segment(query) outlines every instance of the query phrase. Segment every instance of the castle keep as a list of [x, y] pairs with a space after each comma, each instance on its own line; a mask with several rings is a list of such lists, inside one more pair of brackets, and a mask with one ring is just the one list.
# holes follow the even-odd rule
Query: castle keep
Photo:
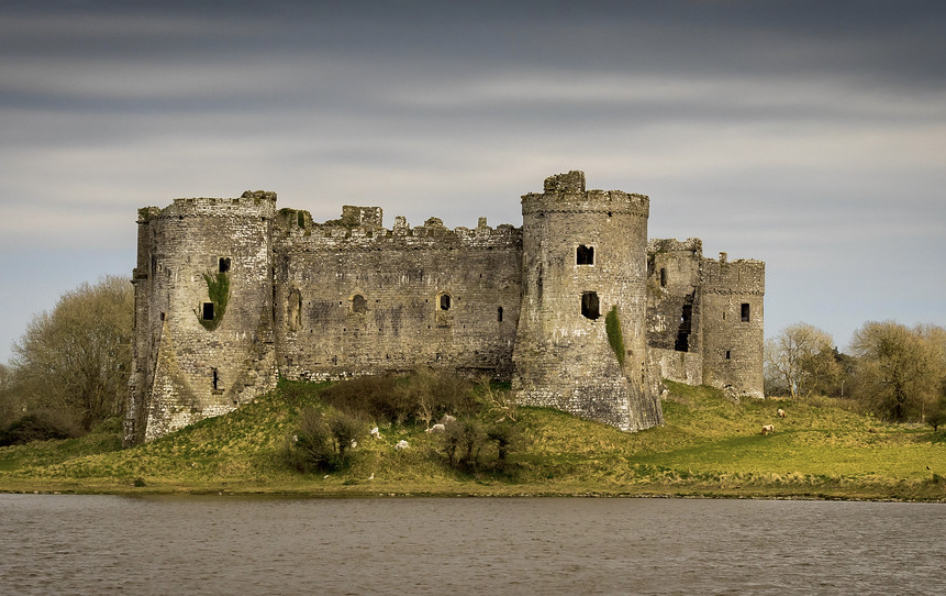
[[523, 225], [490, 227], [482, 217], [475, 228], [448, 229], [435, 217], [414, 228], [398, 216], [390, 229], [383, 227], [381, 207], [343, 207], [341, 218], [317, 224], [305, 210], [277, 209], [274, 192], [248, 192], [235, 199], [178, 199], [166, 208], [139, 209], [137, 265], [134, 270], [135, 302], [134, 360], [125, 428], [126, 443], [150, 440], [204, 418], [226, 413], [274, 387], [279, 376], [294, 379], [328, 379], [433, 366], [510, 381], [519, 403], [552, 407], [633, 431], [662, 423], [659, 395], [661, 378], [732, 389], [736, 394], [762, 397], [764, 262], [703, 258], [700, 240], [647, 240], [649, 197], [617, 191], [586, 190], [584, 173], [575, 171], [546, 178], [543, 191], [522, 196]]

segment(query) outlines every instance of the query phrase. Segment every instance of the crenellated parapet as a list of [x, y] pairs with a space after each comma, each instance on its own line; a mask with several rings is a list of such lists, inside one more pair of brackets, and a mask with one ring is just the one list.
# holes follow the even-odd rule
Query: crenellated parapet
[[[277, 238], [288, 250], [297, 251], [353, 250], [357, 251], [376, 250], [426, 250], [495, 249], [517, 248], [521, 245], [522, 229], [504, 223], [494, 228], [487, 225], [486, 218], [479, 218], [476, 228], [460, 227], [448, 228], [436, 217], [428, 218], [423, 225], [410, 226], [402, 216], [396, 216], [393, 228], [382, 227], [382, 213], [379, 207], [346, 207], [341, 218], [322, 222], [313, 221], [309, 212], [286, 209], [280, 210], [277, 219]], [[360, 217], [355, 214], [370, 214], [370, 217]]]
[[617, 190], [585, 190], [584, 172], [573, 171], [568, 173], [549, 177], [545, 181], [545, 193], [528, 193], [521, 197], [523, 215], [557, 213], [596, 213], [611, 217], [615, 215], [630, 215], [645, 219], [649, 216], [649, 196]]

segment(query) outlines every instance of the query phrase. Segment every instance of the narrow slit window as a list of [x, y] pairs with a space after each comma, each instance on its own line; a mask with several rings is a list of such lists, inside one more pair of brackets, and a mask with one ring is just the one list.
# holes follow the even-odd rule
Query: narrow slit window
[[213, 302], [204, 302], [202, 305], [202, 319], [208, 321], [212, 321], [214, 318], [214, 306]]
[[449, 294], [441, 294], [439, 301], [439, 306], [440, 310], [446, 311], [451, 308], [451, 298]]
[[750, 322], [750, 305], [747, 303], [741, 303], [741, 322]]
[[231, 264], [231, 258], [220, 257], [219, 259], [218, 268], [220, 273], [224, 273], [229, 272]]
[[594, 246], [579, 245], [577, 248], [576, 259], [577, 265], [594, 265]]
[[667, 283], [667, 273], [666, 268], [661, 268], [660, 271], [660, 283], [661, 287], [666, 287]]
[[502, 323], [503, 319], [503, 307], [498, 307], [497, 310], [497, 321]]
[[220, 390], [220, 380], [219, 373], [217, 368], [212, 368], [212, 386], [213, 390]]
[[725, 352], [725, 356], [726, 360], [731, 360], [731, 352], [732, 351], [728, 350]]
[[599, 300], [598, 296], [596, 292], [583, 292], [581, 296], [581, 314], [588, 319], [595, 320], [600, 317]]

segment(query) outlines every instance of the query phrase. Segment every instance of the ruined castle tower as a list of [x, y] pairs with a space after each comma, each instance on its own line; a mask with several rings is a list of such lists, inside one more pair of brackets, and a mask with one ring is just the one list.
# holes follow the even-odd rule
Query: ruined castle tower
[[639, 430], [658, 425], [663, 413], [647, 376], [645, 320], [646, 310], [646, 257], [649, 198], [620, 191], [586, 190], [583, 172], [574, 171], [546, 178], [543, 193], [522, 196], [523, 228], [522, 302], [514, 354], [513, 388], [521, 404], [552, 407], [609, 423], [624, 430]]
[[138, 211], [138, 261], [132, 278], [135, 288], [135, 333], [131, 387], [125, 432], [127, 443], [153, 439], [200, 419], [225, 413], [273, 387], [276, 380], [272, 311], [271, 227], [275, 216], [275, 193], [249, 192], [236, 199], [179, 199], [163, 210], [151, 207]]

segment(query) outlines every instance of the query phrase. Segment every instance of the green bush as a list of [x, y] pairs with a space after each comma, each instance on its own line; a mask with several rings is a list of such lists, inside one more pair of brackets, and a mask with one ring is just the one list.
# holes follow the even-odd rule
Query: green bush
[[413, 424], [421, 422], [426, 425], [446, 413], [461, 414], [473, 411], [475, 406], [471, 383], [462, 378], [431, 370], [422, 370], [412, 375], [401, 377], [393, 375], [369, 376], [360, 377], [328, 387], [321, 392], [322, 401], [336, 408], [359, 417], [396, 424]]
[[82, 434], [81, 428], [67, 416], [59, 412], [48, 410], [41, 410], [26, 415], [16, 420], [0, 431], [0, 446], [23, 444], [39, 440], [62, 439], [77, 437]]
[[306, 407], [300, 412], [299, 423], [295, 433], [289, 439], [286, 450], [287, 463], [292, 467], [302, 472], [325, 471], [335, 471], [346, 467], [350, 464], [352, 443], [365, 434], [365, 423], [345, 412], [336, 411], [326, 416], [315, 407]]

